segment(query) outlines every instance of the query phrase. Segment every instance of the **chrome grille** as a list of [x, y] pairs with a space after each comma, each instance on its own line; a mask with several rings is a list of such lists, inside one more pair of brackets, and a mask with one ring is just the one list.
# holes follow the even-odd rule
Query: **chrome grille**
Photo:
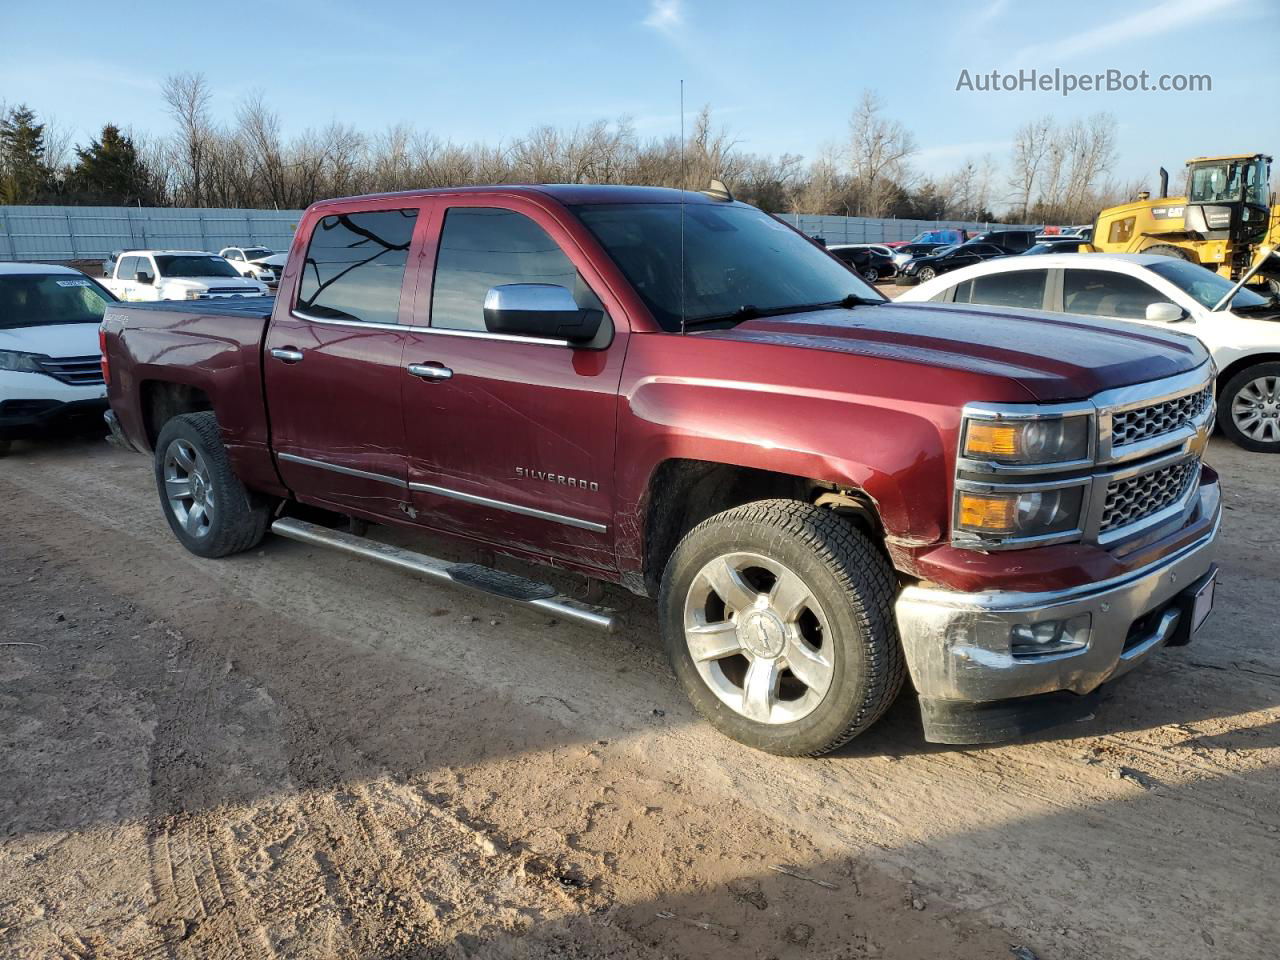
[[1206, 410], [1211, 400], [1211, 386], [1205, 386], [1201, 390], [1151, 405], [1127, 410], [1113, 414], [1112, 423], [1112, 445], [1116, 447], [1173, 432], [1183, 425], [1192, 421]]
[[1100, 529], [1103, 533], [1138, 522], [1176, 503], [1199, 474], [1200, 460], [1196, 457], [1166, 466], [1144, 474], [1113, 481], [1108, 484]]
[[64, 383], [77, 386], [86, 385], [95, 385], [104, 383], [101, 365], [101, 357], [97, 355], [83, 357], [55, 358], [43, 358], [38, 361], [45, 373]]
[[258, 295], [258, 289], [251, 287], [210, 287], [206, 293], [210, 295], [227, 295], [231, 294], [254, 295]]

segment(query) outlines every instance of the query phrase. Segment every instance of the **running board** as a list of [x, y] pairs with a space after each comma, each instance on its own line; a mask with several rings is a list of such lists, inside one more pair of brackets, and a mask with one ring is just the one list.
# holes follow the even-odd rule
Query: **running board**
[[327, 547], [414, 573], [433, 580], [463, 587], [524, 605], [561, 618], [613, 633], [619, 626], [615, 611], [581, 602], [559, 594], [553, 586], [473, 563], [453, 563], [348, 533], [324, 527], [294, 518], [281, 518], [271, 525], [272, 532], [283, 537], [314, 545]]

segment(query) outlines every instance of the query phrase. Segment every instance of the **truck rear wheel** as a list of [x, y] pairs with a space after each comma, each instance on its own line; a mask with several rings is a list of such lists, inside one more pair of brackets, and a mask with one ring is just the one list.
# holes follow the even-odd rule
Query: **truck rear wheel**
[[1245, 368], [1233, 376], [1222, 389], [1219, 398], [1218, 423], [1225, 436], [1240, 447], [1255, 452], [1280, 453], [1280, 362], [1265, 362]]
[[798, 501], [767, 499], [715, 515], [690, 531], [676, 548], [665, 570], [660, 599], [661, 619], [668, 656], [679, 681], [699, 713], [723, 733], [750, 746], [779, 755], [812, 756], [832, 750], [871, 726], [893, 702], [903, 682], [905, 666], [894, 618], [895, 579], [890, 565], [861, 532], [831, 511]]
[[163, 511], [176, 537], [191, 552], [203, 557], [220, 557], [250, 549], [263, 539], [270, 519], [270, 504], [247, 489], [231, 469], [214, 414], [209, 411], [178, 416], [168, 421], [162, 429], [155, 445], [155, 477]]

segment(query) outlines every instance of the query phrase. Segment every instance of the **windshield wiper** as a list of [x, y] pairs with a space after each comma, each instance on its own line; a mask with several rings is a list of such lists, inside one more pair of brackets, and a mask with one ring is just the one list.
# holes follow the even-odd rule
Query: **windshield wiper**
[[822, 309], [841, 308], [851, 309], [856, 306], [880, 304], [884, 301], [863, 297], [856, 294], [849, 294], [840, 300], [764, 308], [760, 308], [751, 304], [746, 304], [729, 313], [695, 318], [685, 321], [683, 325], [687, 329], [721, 323], [738, 323], [753, 319], [813, 311]]

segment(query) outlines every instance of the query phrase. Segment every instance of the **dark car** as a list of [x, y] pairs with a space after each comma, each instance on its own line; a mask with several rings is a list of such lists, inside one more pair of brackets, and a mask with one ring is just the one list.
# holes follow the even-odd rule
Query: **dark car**
[[910, 260], [899, 269], [898, 284], [910, 284], [928, 281], [941, 274], [987, 260], [1010, 255], [1015, 252], [994, 244], [974, 240], [964, 244], [946, 247], [935, 253]]
[[873, 283], [880, 279], [892, 277], [897, 273], [897, 266], [887, 248], [879, 249], [874, 245], [851, 245], [842, 244], [829, 246], [827, 251], [868, 282]]
[[1011, 253], [1020, 253], [1028, 249], [1037, 242], [1037, 230], [1027, 228], [1025, 229], [1000, 229], [987, 231], [970, 239], [967, 243], [987, 243], [996, 245]]
[[1035, 255], [1055, 253], [1073, 253], [1078, 252], [1080, 247], [1086, 245], [1088, 241], [1075, 237], [1063, 237], [1061, 238], [1042, 239], [1029, 248], [1023, 251], [1021, 255]]

